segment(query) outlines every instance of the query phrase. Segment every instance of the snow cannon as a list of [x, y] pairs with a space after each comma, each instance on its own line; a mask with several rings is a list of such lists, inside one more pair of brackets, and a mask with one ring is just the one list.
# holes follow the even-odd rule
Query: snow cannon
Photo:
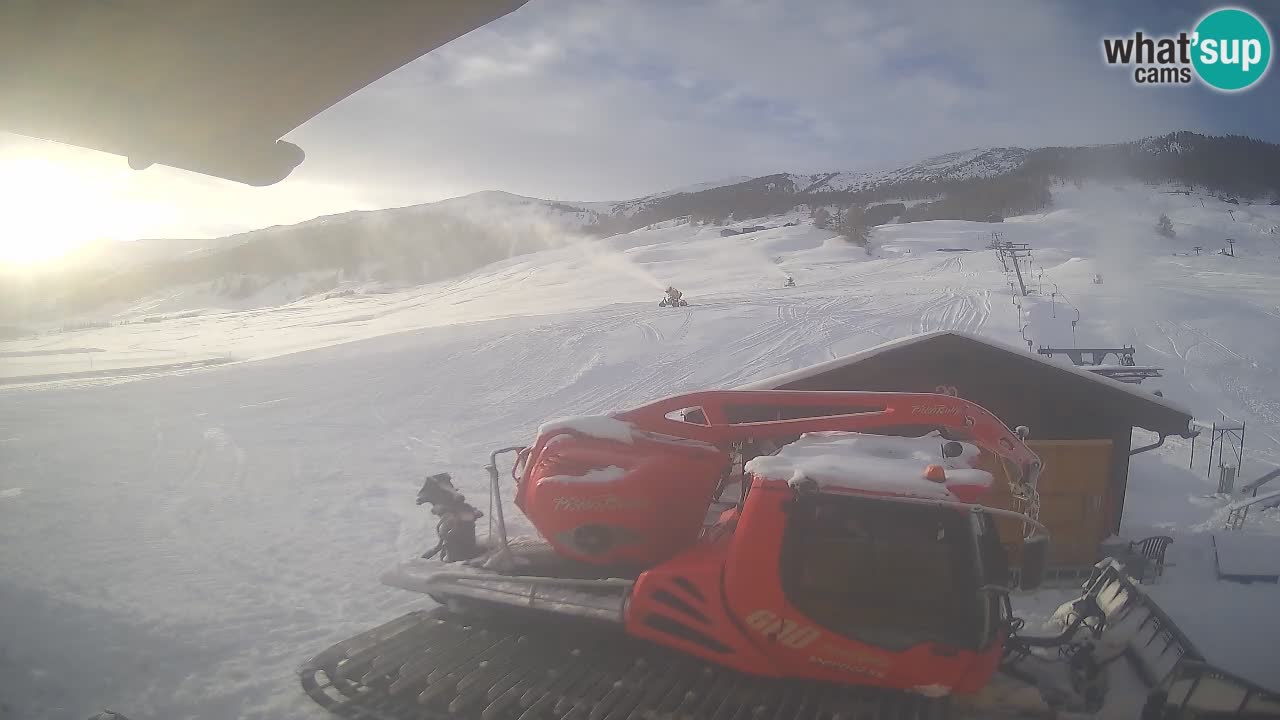
[[682, 297], [682, 293], [673, 286], [668, 286], [665, 291], [665, 297], [659, 302], [659, 307], [684, 307], [689, 304]]

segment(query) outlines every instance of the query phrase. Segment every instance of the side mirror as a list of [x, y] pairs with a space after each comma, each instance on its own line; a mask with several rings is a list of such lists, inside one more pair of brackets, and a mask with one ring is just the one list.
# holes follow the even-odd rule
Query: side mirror
[[1049, 547], [1049, 539], [1047, 535], [1039, 534], [1024, 540], [1023, 544], [1019, 588], [1023, 590], [1034, 590], [1042, 584], [1046, 573]]

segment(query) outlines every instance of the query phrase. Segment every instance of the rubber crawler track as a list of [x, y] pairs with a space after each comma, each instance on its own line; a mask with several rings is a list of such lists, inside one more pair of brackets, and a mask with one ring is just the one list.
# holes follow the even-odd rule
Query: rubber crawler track
[[440, 609], [414, 612], [330, 647], [300, 668], [302, 688], [321, 705], [339, 716], [360, 720], [477, 719], [673, 720], [686, 718], [772, 720], [944, 720], [951, 717], [949, 701], [878, 689], [760, 678], [717, 667], [626, 636], [614, 628], [540, 621], [519, 623], [509, 618], [484, 619], [483, 625]]

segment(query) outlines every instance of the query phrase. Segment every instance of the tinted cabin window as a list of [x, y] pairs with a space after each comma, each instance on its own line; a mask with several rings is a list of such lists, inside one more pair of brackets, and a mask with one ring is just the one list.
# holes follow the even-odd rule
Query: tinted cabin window
[[[982, 565], [983, 584], [1004, 587], [1010, 583], [1010, 577], [1008, 555], [1001, 541], [998, 528], [993, 518], [989, 513], [984, 512], [979, 515], [980, 532], [979, 543]], [[988, 622], [986, 639], [994, 639], [996, 633], [1003, 625], [1006, 619], [1004, 615], [1004, 604], [987, 595], [987, 608]]]
[[834, 632], [887, 649], [902, 649], [925, 641], [959, 648], [977, 649], [987, 642], [987, 600], [980, 592], [972, 524], [967, 514], [954, 509], [863, 498], [822, 495], [798, 501], [789, 519], [782, 555], [784, 591], [790, 603], [814, 622]]
[[985, 584], [1004, 586], [1010, 582], [1008, 562], [1008, 555], [1001, 541], [998, 528], [990, 514], [983, 512], [979, 517], [981, 532], [979, 543], [982, 555], [982, 562], [985, 575]]

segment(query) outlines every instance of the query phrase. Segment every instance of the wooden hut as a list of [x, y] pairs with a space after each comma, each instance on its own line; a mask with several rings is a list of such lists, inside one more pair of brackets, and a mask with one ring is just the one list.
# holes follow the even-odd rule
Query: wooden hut
[[[836, 390], [923, 392], [949, 392], [981, 404], [1012, 428], [1022, 424], [1030, 428], [1029, 446], [1042, 457], [1046, 468], [1040, 479], [1041, 517], [1052, 533], [1050, 563], [1060, 568], [1088, 566], [1100, 558], [1100, 543], [1119, 529], [1122, 517], [1131, 455], [1154, 448], [1168, 436], [1192, 437], [1190, 412], [1164, 398], [1136, 387], [984, 338], [960, 332], [941, 331], [902, 338], [862, 352], [753, 383], [744, 389]], [[1132, 449], [1132, 431], [1136, 427], [1158, 434], [1160, 442]], [[997, 482], [998, 489], [989, 503], [996, 506], [1013, 507], [1004, 484]]]

